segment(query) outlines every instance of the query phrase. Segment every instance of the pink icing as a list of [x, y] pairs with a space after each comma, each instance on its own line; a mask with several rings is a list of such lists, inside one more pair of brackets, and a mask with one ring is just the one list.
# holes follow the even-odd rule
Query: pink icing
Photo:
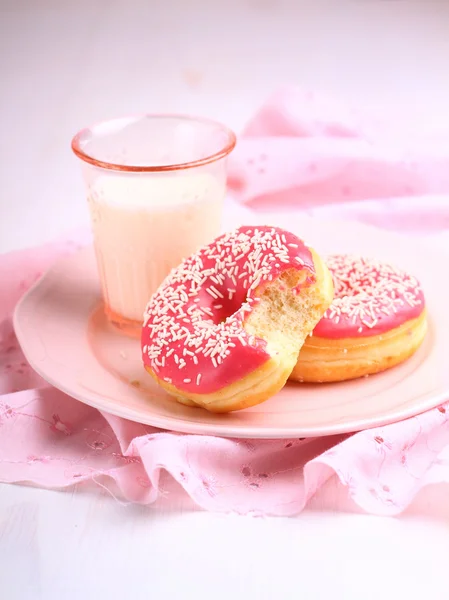
[[[246, 226], [223, 235], [187, 259], [167, 277], [146, 308], [142, 333], [142, 353], [144, 364], [148, 366], [162, 379], [179, 389], [195, 393], [212, 393], [229, 385], [257, 369], [270, 358], [264, 340], [247, 334], [243, 328], [243, 323], [258, 301], [256, 294], [261, 292], [267, 284], [288, 269], [293, 268], [310, 271], [305, 286], [314, 280], [315, 269], [311, 252], [298, 237], [280, 228]], [[301, 293], [297, 287], [292, 293]]]
[[366, 258], [343, 255], [333, 255], [327, 258], [326, 262], [333, 277], [335, 290], [333, 302], [313, 331], [313, 335], [324, 338], [337, 339], [352, 337], [367, 337], [387, 332], [420, 315], [425, 307], [424, 295], [420, 285], [416, 278], [390, 265]]

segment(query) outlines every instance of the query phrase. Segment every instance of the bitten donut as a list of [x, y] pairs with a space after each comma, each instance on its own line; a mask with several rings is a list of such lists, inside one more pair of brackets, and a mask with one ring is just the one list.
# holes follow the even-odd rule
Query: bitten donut
[[182, 404], [203, 407], [212, 412], [228, 412], [242, 409], [264, 402], [284, 386], [297, 360], [299, 351], [306, 337], [313, 329], [331, 303], [333, 296], [333, 284], [329, 271], [318, 255], [293, 234], [278, 228], [246, 226], [223, 235], [187, 259], [171, 273], [151, 299], [145, 311], [142, 333], [142, 355], [145, 368], [162, 387]]
[[366, 258], [343, 255], [332, 255], [326, 261], [334, 280], [335, 296], [333, 302], [302, 347], [297, 364], [289, 379], [306, 382], [333, 382], [347, 380], [380, 372], [403, 362], [415, 352], [424, 339], [427, 329], [425, 298], [420, 285], [416, 278], [387, 264]]

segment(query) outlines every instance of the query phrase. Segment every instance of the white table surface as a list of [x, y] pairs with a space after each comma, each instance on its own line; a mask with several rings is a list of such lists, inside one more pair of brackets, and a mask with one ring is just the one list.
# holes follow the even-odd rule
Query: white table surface
[[[1, 145], [0, 252], [46, 241], [88, 221], [81, 179], [68, 144], [76, 129], [102, 118], [140, 111], [179, 111], [203, 114], [220, 119], [238, 130], [262, 99], [278, 85], [288, 83], [345, 95], [377, 110], [409, 103], [418, 113], [436, 115], [447, 110], [449, 99], [449, 2], [429, 0], [179, 0], [127, 2], [123, 0], [1, 0], [0, 5]], [[0, 484], [0, 598], [9, 600], [129, 598], [266, 598], [345, 599], [448, 599], [449, 511], [445, 496], [431, 501], [421, 495], [407, 514], [395, 519], [340, 512], [345, 492], [335, 484], [335, 501], [324, 506], [317, 501], [297, 518], [254, 518], [211, 514], [193, 509], [189, 501], [173, 509], [162, 499], [156, 507], [122, 506], [102, 490], [58, 492]]]

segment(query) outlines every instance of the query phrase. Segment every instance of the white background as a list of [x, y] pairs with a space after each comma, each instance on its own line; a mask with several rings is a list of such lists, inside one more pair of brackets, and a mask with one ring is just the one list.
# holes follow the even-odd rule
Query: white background
[[[408, 105], [423, 119], [437, 119], [449, 106], [449, 0], [158, 0], [137, 1], [111, 0], [0, 0], [0, 172], [0, 252], [45, 241], [88, 222], [80, 173], [69, 142], [76, 130], [97, 120], [132, 112], [175, 111], [202, 114], [222, 120], [238, 131], [254, 109], [279, 85], [295, 83], [305, 88], [340, 95], [379, 112]], [[445, 497], [431, 502], [422, 495], [403, 518], [389, 519], [340, 512], [344, 494], [336, 485], [334, 502], [324, 507], [318, 502], [296, 519], [258, 519], [202, 513], [188, 504], [169, 510], [168, 500], [155, 507], [122, 506], [100, 489], [62, 493], [5, 485], [0, 487], [0, 598], [9, 600], [93, 598], [249, 598], [359, 599], [428, 598], [434, 600], [449, 598], [448, 570], [449, 556], [449, 509]]]

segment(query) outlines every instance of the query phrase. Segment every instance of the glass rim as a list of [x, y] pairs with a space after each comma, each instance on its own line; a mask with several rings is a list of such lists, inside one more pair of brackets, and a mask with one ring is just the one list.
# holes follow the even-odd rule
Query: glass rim
[[[237, 141], [236, 134], [228, 127], [219, 122], [209, 118], [192, 116], [183, 114], [169, 113], [164, 114], [142, 113], [143, 114], [113, 118], [98, 122], [91, 126], [86, 127], [77, 132], [72, 139], [71, 144], [72, 150], [76, 156], [85, 162], [104, 169], [125, 172], [162, 172], [180, 170], [202, 166], [216, 161], [227, 156], [234, 148]], [[83, 150], [81, 146], [82, 138], [88, 133], [92, 133], [97, 129], [102, 126], [116, 122], [127, 120], [131, 122], [140, 120], [144, 118], [155, 119], [177, 119], [181, 121], [187, 121], [200, 123], [217, 127], [227, 135], [227, 142], [222, 149], [214, 153], [199, 159], [182, 163], [161, 165], [127, 165], [99, 160]]]

